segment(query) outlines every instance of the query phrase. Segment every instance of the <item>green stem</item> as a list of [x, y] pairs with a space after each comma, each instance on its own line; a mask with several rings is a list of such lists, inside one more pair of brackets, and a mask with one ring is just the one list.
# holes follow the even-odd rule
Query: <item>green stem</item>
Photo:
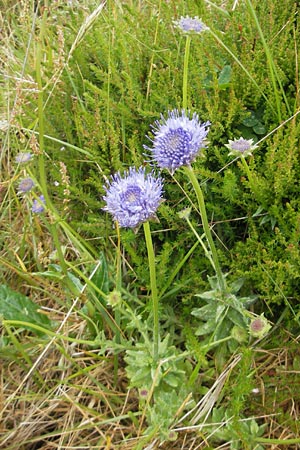
[[[121, 292], [121, 286], [122, 282], [121, 275], [121, 246], [120, 229], [118, 224], [116, 221], [117, 243], [117, 247], [116, 270], [116, 289], [120, 294]], [[116, 343], [120, 345], [120, 330], [119, 332], [121, 318], [120, 317], [120, 312], [119, 308], [116, 308], [115, 313], [115, 321], [117, 325], [116, 338]], [[114, 382], [115, 386], [117, 386], [118, 378], [118, 354], [114, 354]]]
[[199, 235], [191, 222], [188, 217], [184, 217], [197, 239], [201, 245], [204, 251], [205, 255], [209, 260], [212, 266], [215, 267], [214, 261], [212, 259], [211, 252], [209, 252], [209, 251], [205, 245], [201, 236]]
[[159, 337], [159, 310], [158, 312], [159, 305], [157, 289], [156, 278], [155, 258], [152, 240], [149, 222], [148, 221], [143, 224], [148, 256], [149, 269], [150, 275], [151, 295], [152, 299], [153, 319], [153, 335], [154, 347], [153, 345], [154, 360], [157, 360], [158, 355]]
[[240, 159], [247, 176], [250, 184], [250, 186], [253, 190], [254, 183], [253, 182], [252, 174], [251, 174], [249, 166], [246, 160], [242, 155]]
[[188, 78], [188, 74], [189, 56], [190, 52], [191, 36], [187, 35], [186, 40], [185, 51], [184, 60], [183, 79], [183, 105], [183, 109], [187, 111], [187, 96]]
[[203, 194], [200, 186], [193, 170], [191, 166], [184, 167], [185, 172], [193, 186], [194, 189], [197, 196], [198, 202], [202, 223], [203, 229], [210, 248], [213, 265], [218, 281], [221, 292], [226, 292], [226, 285], [224, 277], [221, 270], [217, 253], [212, 236], [210, 228], [207, 217], [206, 209]]
[[94, 347], [100, 344], [95, 340], [88, 340], [72, 338], [71, 337], [56, 333], [33, 323], [17, 320], [3, 320], [2, 323], [4, 327], [11, 326], [9, 325], [16, 327], [24, 327], [33, 329], [51, 337], [55, 337], [64, 341], [74, 343], [81, 344]]
[[290, 439], [273, 439], [263, 438], [257, 437], [259, 438], [254, 438], [255, 442], [259, 443], [274, 444], [287, 445], [300, 443], [300, 438]]

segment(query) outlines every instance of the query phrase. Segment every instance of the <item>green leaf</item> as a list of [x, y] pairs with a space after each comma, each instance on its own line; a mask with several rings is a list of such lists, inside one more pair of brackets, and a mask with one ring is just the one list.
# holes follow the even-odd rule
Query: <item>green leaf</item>
[[202, 320], [204, 320], [206, 321], [214, 318], [216, 314], [216, 309], [215, 304], [208, 304], [204, 306], [199, 308], [193, 309], [190, 314]]
[[242, 123], [247, 127], [252, 127], [256, 126], [259, 122], [257, 118], [256, 117], [255, 113], [252, 110], [250, 114], [247, 118], [244, 119]]
[[[51, 322], [47, 316], [39, 312], [39, 306], [34, 303], [30, 298], [9, 288], [8, 286], [4, 285], [0, 285], [0, 315], [2, 315], [5, 320], [11, 320], [22, 321], [41, 326], [48, 329], [51, 328]], [[41, 334], [40, 332], [24, 325], [23, 328], [28, 329], [37, 334]]]
[[231, 72], [232, 70], [230, 65], [226, 65], [221, 71], [219, 75], [218, 80], [219, 88], [224, 89], [225, 89], [228, 87], [229, 87], [231, 79]]
[[254, 132], [259, 135], [263, 135], [266, 134], [266, 129], [259, 121], [253, 128]]
[[198, 328], [195, 333], [196, 336], [202, 336], [213, 332], [216, 328], [216, 324], [214, 320], [212, 320], [205, 323], [201, 324]]
[[242, 314], [238, 311], [236, 309], [230, 308], [227, 315], [230, 320], [236, 325], [241, 328], [245, 328], [246, 322], [246, 321]]
[[[102, 252], [99, 259], [99, 264], [96, 270], [93, 274], [91, 278], [91, 280], [97, 288], [106, 294], [110, 293], [109, 292], [109, 283], [108, 268], [106, 260]], [[99, 293], [96, 293], [96, 296], [99, 298]], [[102, 300], [101, 296], [100, 300]]]

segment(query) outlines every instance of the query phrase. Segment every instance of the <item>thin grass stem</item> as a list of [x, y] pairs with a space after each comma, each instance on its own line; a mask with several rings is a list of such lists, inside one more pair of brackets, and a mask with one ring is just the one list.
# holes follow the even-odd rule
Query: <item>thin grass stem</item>
[[257, 89], [258, 91], [268, 104], [275, 114], [277, 112], [274, 108], [272, 103], [265, 94], [250, 73], [237, 57], [234, 54], [229, 48], [219, 37], [219, 36], [210, 29], [209, 30], [210, 33], [214, 38], [229, 54], [233, 59], [241, 68], [245, 73], [249, 79], [254, 85]]
[[246, 0], [248, 7], [253, 18], [255, 22], [256, 27], [260, 36], [264, 49], [266, 55], [269, 68], [270, 75], [273, 87], [273, 91], [275, 98], [277, 110], [277, 115], [279, 123], [282, 121], [281, 106], [280, 96], [278, 92], [277, 83], [280, 89], [281, 93], [286, 105], [288, 113], [291, 114], [291, 112], [283, 87], [279, 75], [278, 75], [270, 49], [267, 43], [260, 25], [259, 21], [252, 4], [251, 0]]

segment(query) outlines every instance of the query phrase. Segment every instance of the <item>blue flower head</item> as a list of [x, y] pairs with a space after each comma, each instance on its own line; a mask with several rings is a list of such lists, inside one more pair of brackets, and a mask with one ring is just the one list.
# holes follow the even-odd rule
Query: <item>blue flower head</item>
[[21, 164], [26, 163], [32, 159], [32, 154], [28, 152], [21, 152], [23, 153], [19, 153], [15, 158], [16, 163]]
[[180, 20], [172, 22], [183, 32], [186, 33], [196, 33], [198, 34], [208, 29], [208, 27], [196, 16], [192, 18], [188, 16], [185, 17], [181, 16]]
[[25, 178], [21, 180], [18, 187], [18, 192], [21, 193], [25, 193], [30, 191], [34, 186], [35, 185], [33, 180], [30, 178]]
[[40, 213], [44, 212], [45, 208], [44, 207], [45, 203], [45, 199], [43, 195], [40, 195], [38, 199], [36, 199], [33, 201], [32, 210], [33, 213]]
[[155, 177], [153, 172], [147, 174], [144, 168], [135, 169], [131, 167], [128, 172], [125, 172], [122, 177], [119, 172], [113, 176], [106, 188], [106, 194], [103, 198], [107, 205], [103, 209], [111, 213], [115, 221], [117, 221], [120, 227], [125, 227], [134, 228], [149, 219], [156, 217], [155, 213], [162, 200], [163, 183], [161, 177]]
[[190, 118], [190, 114], [185, 112], [185, 110], [180, 111], [176, 110], [170, 111], [166, 120], [162, 115], [160, 121], [158, 120], [152, 125], [153, 139], [149, 139], [153, 142], [153, 147], [144, 146], [146, 149], [151, 151], [153, 158], [160, 168], [168, 169], [172, 174], [178, 168], [182, 166], [188, 166], [194, 161], [201, 149], [205, 147], [207, 142], [206, 137], [209, 130], [210, 122], [201, 123], [197, 114], [195, 112]]

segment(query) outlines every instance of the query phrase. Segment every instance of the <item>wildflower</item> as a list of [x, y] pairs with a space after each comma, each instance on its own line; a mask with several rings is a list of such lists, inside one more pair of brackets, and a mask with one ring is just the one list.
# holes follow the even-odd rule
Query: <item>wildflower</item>
[[196, 16], [192, 18], [188, 16], [185, 17], [181, 16], [180, 20], [172, 22], [184, 33], [189, 33], [193, 32], [198, 34], [208, 29], [208, 27]]
[[45, 208], [44, 207], [45, 203], [45, 199], [43, 195], [40, 195], [38, 199], [36, 199], [33, 201], [32, 210], [33, 213], [40, 213], [44, 212]]
[[139, 394], [141, 399], [147, 399], [149, 394], [149, 391], [146, 389], [140, 389]]
[[200, 123], [198, 114], [194, 113], [191, 119], [189, 112], [187, 114], [184, 109], [180, 112], [176, 110], [169, 111], [167, 119], [161, 116], [161, 121], [157, 120], [152, 127], [154, 138], [150, 139], [153, 144], [153, 148], [144, 147], [152, 152], [153, 156], [159, 167], [169, 169], [172, 173], [178, 168], [182, 166], [189, 166], [196, 157], [202, 148], [206, 147], [206, 139], [209, 129], [210, 122]]
[[258, 147], [258, 145], [254, 144], [252, 139], [247, 140], [242, 137], [238, 139], [233, 140], [235, 141], [229, 140], [229, 144], [225, 144], [225, 145], [230, 151], [229, 155], [240, 156], [246, 157], [247, 156], [251, 156], [254, 149]]
[[155, 178], [153, 172], [146, 174], [144, 168], [137, 169], [131, 168], [121, 177], [120, 173], [115, 174], [106, 188], [106, 194], [103, 198], [106, 203], [104, 210], [112, 214], [114, 219], [119, 223], [120, 227], [125, 227], [134, 228], [149, 219], [156, 217], [155, 213], [162, 200], [162, 179], [159, 177]]
[[21, 152], [23, 153], [19, 153], [15, 158], [16, 163], [20, 164], [28, 162], [32, 158], [32, 154], [28, 152]]
[[26, 178], [20, 181], [18, 188], [19, 192], [25, 193], [29, 191], [34, 187], [34, 183], [32, 179], [30, 178]]
[[261, 315], [251, 320], [249, 327], [249, 334], [254, 337], [262, 338], [268, 333], [271, 328], [271, 326], [267, 319], [262, 315]]
[[178, 433], [173, 430], [170, 430], [167, 437], [169, 441], [176, 441], [178, 437]]
[[188, 220], [190, 216], [191, 212], [191, 208], [189, 207], [187, 207], [185, 208], [179, 212], [178, 211], [178, 215], [180, 218]]
[[108, 304], [112, 306], [113, 307], [119, 306], [121, 304], [122, 300], [121, 294], [118, 290], [114, 289], [113, 291], [108, 294], [107, 299]]

